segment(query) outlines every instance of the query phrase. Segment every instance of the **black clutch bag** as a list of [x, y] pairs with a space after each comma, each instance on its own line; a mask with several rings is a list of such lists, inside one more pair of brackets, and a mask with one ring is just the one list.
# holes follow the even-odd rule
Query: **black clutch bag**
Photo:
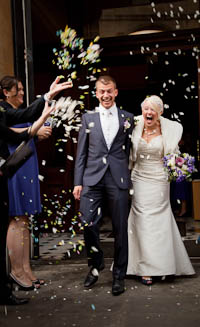
[[23, 141], [16, 149], [6, 160], [2, 165], [0, 168], [1, 171], [3, 175], [9, 178], [11, 178], [22, 165], [29, 159], [33, 152], [33, 151], [30, 145], [30, 140], [28, 141]]

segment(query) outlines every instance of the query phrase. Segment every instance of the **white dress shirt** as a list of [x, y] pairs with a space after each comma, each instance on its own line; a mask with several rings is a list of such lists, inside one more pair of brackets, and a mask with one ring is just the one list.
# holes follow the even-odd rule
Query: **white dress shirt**
[[108, 149], [110, 149], [112, 143], [119, 129], [119, 122], [118, 111], [115, 103], [111, 108], [107, 109], [105, 109], [100, 103], [100, 105], [97, 109], [100, 114], [100, 120], [103, 133]]

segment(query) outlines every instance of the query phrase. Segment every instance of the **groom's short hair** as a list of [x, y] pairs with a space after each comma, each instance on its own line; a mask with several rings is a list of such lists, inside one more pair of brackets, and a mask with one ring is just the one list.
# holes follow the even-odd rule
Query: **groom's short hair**
[[111, 82], [113, 83], [115, 88], [117, 88], [116, 82], [114, 78], [109, 75], [103, 75], [99, 76], [96, 82], [96, 87], [97, 85], [97, 83], [100, 82], [105, 85], [109, 84]]

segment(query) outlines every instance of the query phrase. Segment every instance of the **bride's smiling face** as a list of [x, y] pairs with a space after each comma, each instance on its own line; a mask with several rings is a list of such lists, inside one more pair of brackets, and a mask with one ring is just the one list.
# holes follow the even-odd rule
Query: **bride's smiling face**
[[151, 127], [155, 126], [156, 123], [158, 119], [158, 114], [151, 106], [147, 101], [143, 106], [142, 109], [142, 113], [144, 120], [145, 127], [146, 126]]

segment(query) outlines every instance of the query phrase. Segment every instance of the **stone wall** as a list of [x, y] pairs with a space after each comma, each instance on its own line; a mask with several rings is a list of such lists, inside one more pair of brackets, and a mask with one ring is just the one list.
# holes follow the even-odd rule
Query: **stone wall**
[[10, 0], [0, 0], [0, 24], [1, 28], [0, 39], [0, 78], [1, 78], [5, 75], [7, 75], [14, 74], [14, 70], [13, 49], [13, 36], [12, 31], [11, 10], [11, 5]]
[[173, 1], [170, 3], [153, 3], [146, 5], [137, 5], [121, 8], [103, 9], [101, 15], [99, 22], [99, 35], [102, 37], [110, 37], [126, 35], [143, 30], [156, 30], [164, 31], [199, 28], [200, 26], [199, 1], [195, 0], [182, 0], [180, 1]]

